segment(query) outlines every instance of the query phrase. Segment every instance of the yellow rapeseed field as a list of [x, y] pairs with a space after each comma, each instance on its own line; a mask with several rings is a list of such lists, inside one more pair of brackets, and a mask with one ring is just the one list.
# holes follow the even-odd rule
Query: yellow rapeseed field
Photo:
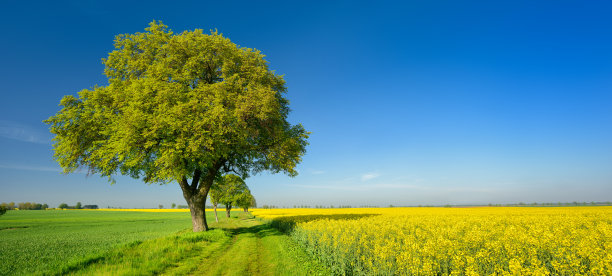
[[362, 208], [340, 209], [256, 209], [251, 212], [259, 217], [273, 220], [273, 224], [282, 229], [291, 231], [292, 236], [318, 258], [331, 266], [337, 274], [366, 275], [431, 275], [436, 274], [449, 275], [612, 275], [612, 207], [482, 207], [478, 208]]

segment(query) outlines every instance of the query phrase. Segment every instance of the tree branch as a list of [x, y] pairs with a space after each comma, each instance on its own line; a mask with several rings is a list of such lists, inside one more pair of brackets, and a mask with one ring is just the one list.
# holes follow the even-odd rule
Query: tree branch
[[217, 174], [222, 167], [224, 162], [224, 159], [220, 159], [216, 161], [215, 161], [211, 167], [209, 167], [204, 177], [200, 177], [200, 181], [197, 190], [198, 194], [209, 190]]
[[190, 198], [193, 192], [193, 190], [189, 185], [187, 180], [185, 176], [183, 176], [178, 182], [180, 186], [182, 189], [183, 193], [186, 198]]
[[199, 168], [195, 170], [191, 185], [190, 186], [192, 190], [194, 190], [196, 189], [200, 179], [202, 171]]
[[237, 173], [234, 167], [230, 164], [229, 160], [225, 160], [221, 163], [223, 163], [222, 167], [224, 172], [226, 173], [231, 172], [235, 172], [233, 173], [240, 174], [238, 173]]

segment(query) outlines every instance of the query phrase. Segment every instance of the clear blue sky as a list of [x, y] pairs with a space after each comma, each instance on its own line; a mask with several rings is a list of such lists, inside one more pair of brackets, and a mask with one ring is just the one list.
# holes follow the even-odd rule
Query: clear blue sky
[[57, 112], [60, 97], [106, 82], [100, 60], [111, 51], [114, 35], [142, 31], [151, 20], [161, 20], [176, 32], [195, 29], [217, 29], [238, 45], [260, 49], [277, 72], [286, 76], [292, 110], [290, 121], [303, 124], [312, 133], [307, 154], [299, 167], [299, 177], [263, 174], [246, 179], [260, 205], [375, 205], [464, 204], [524, 202], [612, 201], [612, 20], [612, 6], [604, 1], [474, 1], [320, 2], [202, 1], [184, 2], [76, 1], [7, 1], [0, 10], [0, 23], [3, 27], [0, 50], [0, 201], [35, 201], [55, 206], [62, 202], [131, 207], [155, 207], [159, 204], [185, 204], [178, 185], [152, 186], [121, 176], [113, 187], [102, 178], [83, 174], [62, 175], [52, 158], [51, 137], [42, 121]]

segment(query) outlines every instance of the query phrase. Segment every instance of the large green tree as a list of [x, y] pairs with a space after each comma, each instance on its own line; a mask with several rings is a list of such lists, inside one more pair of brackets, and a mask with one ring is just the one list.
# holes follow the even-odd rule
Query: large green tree
[[166, 184], [175, 181], [180, 185], [191, 212], [194, 231], [208, 230], [204, 210], [206, 198], [213, 181], [224, 173], [232, 172], [243, 177], [266, 170], [276, 173], [283, 172], [291, 176], [297, 175], [296, 166], [305, 152], [308, 134], [301, 124], [293, 125], [287, 121], [289, 110], [284, 79], [269, 69], [267, 62], [259, 51], [238, 46], [215, 31], [207, 34], [197, 30], [175, 34], [160, 22], [153, 21], [143, 33], [118, 35], [115, 39], [115, 49], [103, 61], [109, 84], [79, 91], [78, 97], [70, 95], [63, 97], [60, 103], [61, 110], [46, 121], [54, 137], [55, 158], [67, 174], [81, 167], [87, 168], [90, 174], [99, 174], [114, 182], [113, 176], [120, 174], [142, 179], [146, 183]]

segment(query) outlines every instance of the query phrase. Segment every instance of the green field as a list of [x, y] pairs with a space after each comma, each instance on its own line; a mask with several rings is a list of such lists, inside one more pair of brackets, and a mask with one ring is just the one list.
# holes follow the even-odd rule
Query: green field
[[223, 218], [216, 224], [212, 213], [207, 213], [209, 224], [213, 230], [203, 233], [190, 232], [191, 222], [189, 213], [124, 212], [69, 210], [49, 210], [45, 211], [10, 211], [0, 218], [0, 275], [39, 274], [102, 274], [125, 275], [160, 274], [177, 275], [193, 274], [216, 275], [298, 275], [327, 274], [325, 268], [311, 259], [290, 238], [249, 215], [241, 212], [233, 212], [232, 219]]

